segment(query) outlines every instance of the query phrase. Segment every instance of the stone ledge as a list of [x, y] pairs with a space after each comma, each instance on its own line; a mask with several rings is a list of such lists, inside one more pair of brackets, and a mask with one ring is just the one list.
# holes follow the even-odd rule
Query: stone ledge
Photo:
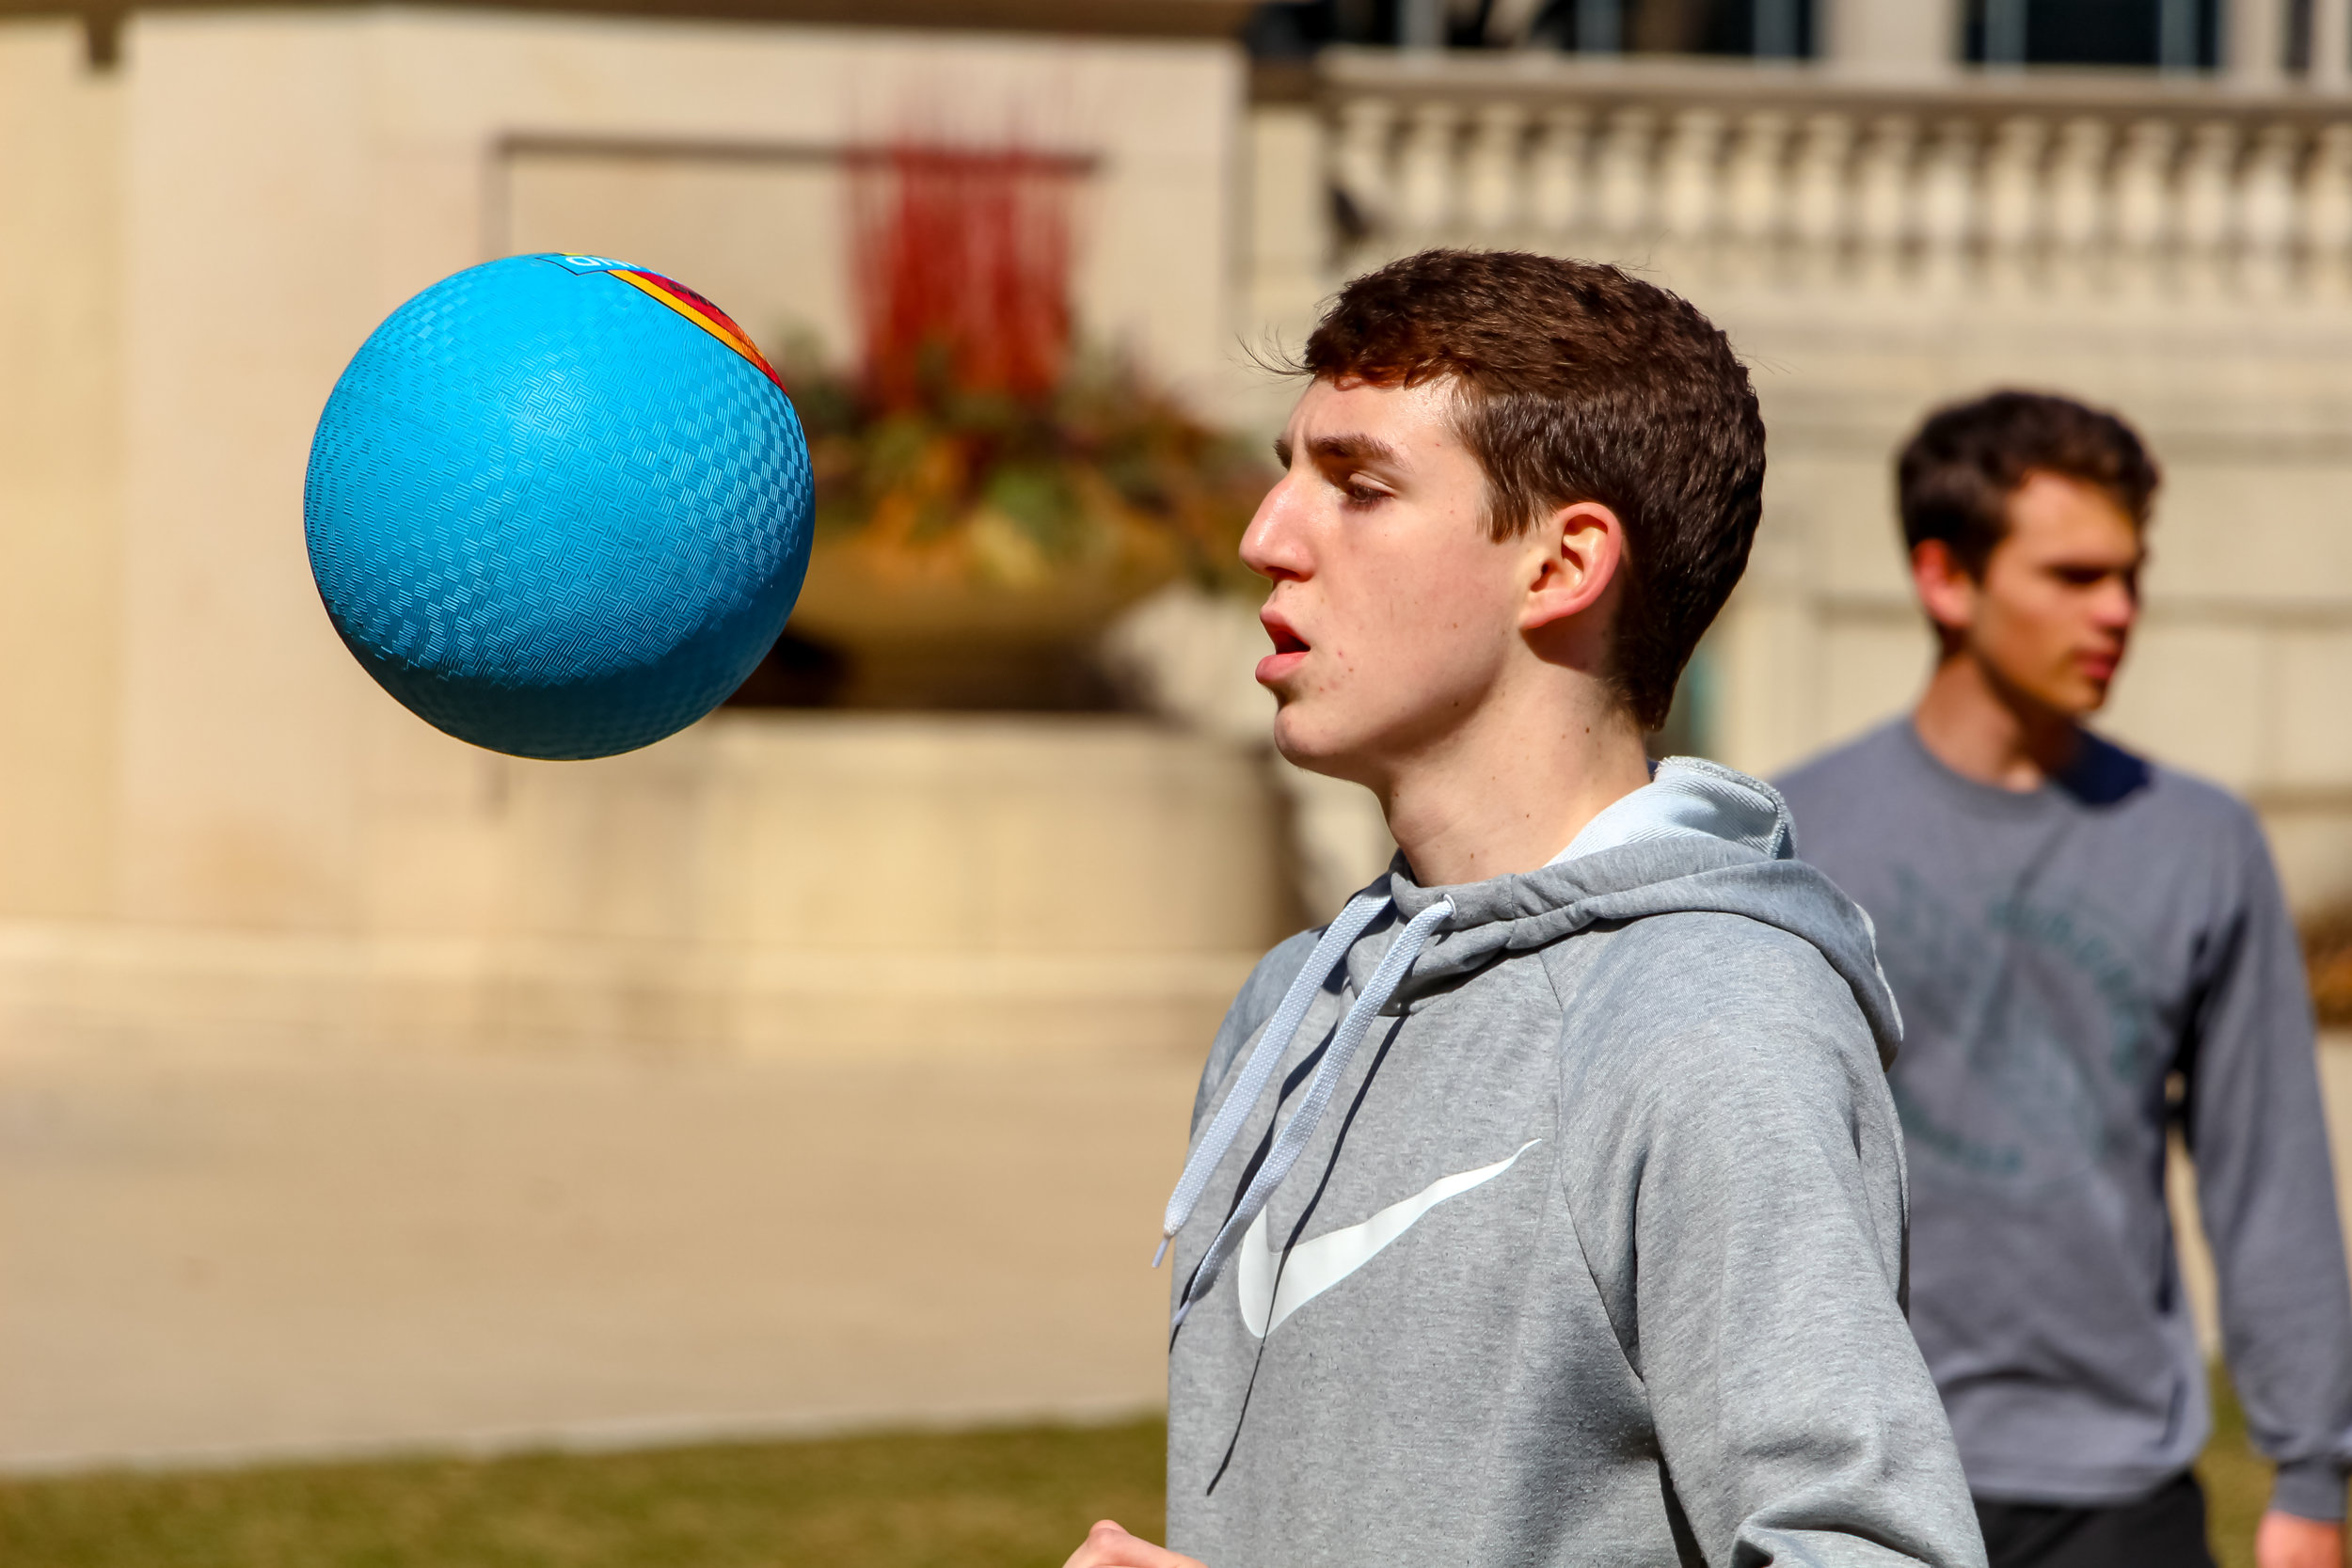
[[122, 925], [18, 922], [0, 924], [0, 1037], [16, 1041], [113, 1042], [182, 1048], [221, 1043], [297, 1045], [306, 1050], [621, 1050], [791, 1057], [888, 1054], [949, 1057], [1091, 1049], [1169, 1053], [1200, 1053], [1258, 955], [1249, 952], [1161, 955], [795, 951], [682, 943], [333, 936]]

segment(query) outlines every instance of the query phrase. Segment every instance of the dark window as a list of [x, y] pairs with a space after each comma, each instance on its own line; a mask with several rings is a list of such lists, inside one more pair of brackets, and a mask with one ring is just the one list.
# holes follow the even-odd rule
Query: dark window
[[[1584, 51], [1810, 57], [1815, 51], [1815, 0], [1541, 0], [1532, 7], [1501, 0], [1429, 0], [1438, 8], [1446, 42], [1455, 48], [1532, 47]], [[1280, 0], [1259, 6], [1246, 33], [1252, 54], [1262, 59], [1297, 58], [1331, 42], [1391, 45], [1403, 42], [1409, 0]]]
[[2086, 67], [2106, 66], [2212, 70], [2218, 64], [2221, 0], [1969, 0], [1964, 13], [1963, 55], [1968, 62]]

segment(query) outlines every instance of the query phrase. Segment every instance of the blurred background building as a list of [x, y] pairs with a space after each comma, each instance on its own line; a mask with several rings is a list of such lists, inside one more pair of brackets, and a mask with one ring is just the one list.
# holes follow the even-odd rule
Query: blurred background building
[[[599, 1441], [845, 1421], [1124, 1409], [1158, 1399], [1161, 1280], [1140, 1269], [1206, 1037], [1254, 956], [1380, 868], [1377, 815], [1265, 756], [1251, 617], [1201, 551], [1234, 525], [1229, 491], [1294, 394], [1252, 352], [1295, 346], [1340, 279], [1424, 244], [1517, 245], [1621, 261], [1687, 293], [1726, 326], [1756, 372], [1772, 443], [1765, 524], [1750, 577], [1698, 657], [1662, 745], [1767, 772], [1902, 707], [1927, 668], [1890, 515], [1890, 451], [1932, 403], [2002, 384], [2054, 388], [2115, 405], [2150, 435], [2167, 467], [2144, 628], [2111, 714], [2120, 737], [2247, 793], [2306, 912], [2352, 895], [2352, 0], [638, 0], [451, 7], [0, 5], [0, 1465], [552, 1436]], [[306, 575], [300, 490], [310, 428], [341, 366], [382, 315], [445, 273], [536, 248], [618, 254], [693, 284], [789, 359], [845, 508], [784, 646], [729, 709], [648, 752], [591, 765], [516, 762], [441, 737], [381, 695], [338, 645]], [[999, 199], [1047, 244], [1049, 375], [989, 382], [991, 446], [965, 404], [881, 393], [877, 213], [944, 168], [960, 223]], [[865, 483], [884, 429], [922, 433], [916, 480]], [[1149, 472], [1069, 459], [1078, 427], [1117, 430]], [[1009, 418], [1045, 457], [1006, 459]]]

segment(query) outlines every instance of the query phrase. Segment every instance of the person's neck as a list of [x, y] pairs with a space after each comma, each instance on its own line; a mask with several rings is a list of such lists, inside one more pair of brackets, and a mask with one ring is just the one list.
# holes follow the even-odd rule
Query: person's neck
[[1422, 886], [1454, 885], [1535, 869], [1552, 860], [1601, 810], [1650, 781], [1642, 733], [1621, 705], [1595, 689], [1563, 703], [1555, 688], [1513, 703], [1491, 704], [1475, 720], [1420, 754], [1397, 762], [1375, 785], [1392, 835]]
[[1962, 650], [1941, 659], [1911, 718], [1915, 730], [1929, 752], [1948, 768], [1969, 779], [2020, 793], [2037, 789], [2073, 765], [2082, 746], [2082, 731], [2075, 718], [2035, 702], [2003, 682], [1976, 657]]

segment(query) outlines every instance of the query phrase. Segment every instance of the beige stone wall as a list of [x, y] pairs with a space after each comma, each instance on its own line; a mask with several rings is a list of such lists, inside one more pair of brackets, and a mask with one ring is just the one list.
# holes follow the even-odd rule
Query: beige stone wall
[[792, 1056], [1017, 1053], [1112, 1042], [1176, 1053], [1200, 1049], [1257, 951], [1294, 927], [1275, 800], [1254, 752], [1131, 721], [726, 713], [659, 747], [593, 765], [535, 763], [473, 752], [461, 772], [384, 761], [363, 782], [350, 922], [292, 929], [219, 922], [15, 922], [0, 927], [0, 1028], [47, 1039], [92, 1031], [182, 1042], [259, 1040], [334, 1048], [672, 1048]]
[[0, 244], [25, 286], [0, 302], [0, 1022], [163, 1035], [258, 1029], [346, 1039], [609, 1039], [805, 1050], [1057, 1043], [1124, 1029], [1147, 1038], [1203, 1037], [1248, 958], [1288, 927], [1274, 803], [1247, 752], [1142, 727], [728, 718], [614, 763], [538, 767], [486, 755], [432, 732], [375, 689], [336, 641], [311, 589], [302, 542], [301, 483], [315, 416], [349, 354], [392, 306], [451, 271], [518, 247], [607, 248], [677, 272], [765, 334], [794, 321], [849, 351], [842, 149], [903, 131], [1024, 138], [1089, 155], [1075, 305], [1088, 336], [1123, 344], [1200, 397], [1229, 382], [1230, 153], [1241, 62], [1228, 46], [377, 10], [172, 12], [134, 18], [117, 71], [92, 75], [72, 25], [0, 24]]
[[119, 734], [116, 722], [123, 624], [120, 540], [125, 340], [117, 305], [121, 269], [122, 95], [119, 83], [86, 71], [79, 24], [60, 20], [0, 27], [0, 261], [18, 283], [0, 296], [0, 821], [12, 825], [0, 856], [0, 911], [55, 916], [95, 915], [107, 910], [118, 861], [114, 814]]
[[[392, 710], [342, 654], [318, 610], [299, 546], [299, 483], [314, 415], [344, 359], [376, 320], [410, 292], [485, 255], [484, 214], [500, 136], [516, 130], [836, 145], [857, 130], [860, 104], [890, 102], [951, 71], [975, 99], [1020, 95], [1067, 78], [1100, 101], [1106, 154], [1097, 252], [1166, 251], [1156, 296], [1139, 268], [1086, 298], [1104, 330], [1134, 333], [1180, 370], [1199, 370], [1221, 300], [1184, 261], [1221, 255], [1216, 125], [1232, 63], [1216, 50], [892, 40], [838, 33], [330, 12], [139, 20], [129, 36], [128, 257], [121, 309], [142, 359], [126, 415], [130, 633], [125, 657], [121, 912], [133, 919], [310, 927], [350, 925], [364, 895], [364, 777], [390, 768], [460, 789], [476, 758]], [[1120, 218], [1147, 207], [1138, 235]]]

